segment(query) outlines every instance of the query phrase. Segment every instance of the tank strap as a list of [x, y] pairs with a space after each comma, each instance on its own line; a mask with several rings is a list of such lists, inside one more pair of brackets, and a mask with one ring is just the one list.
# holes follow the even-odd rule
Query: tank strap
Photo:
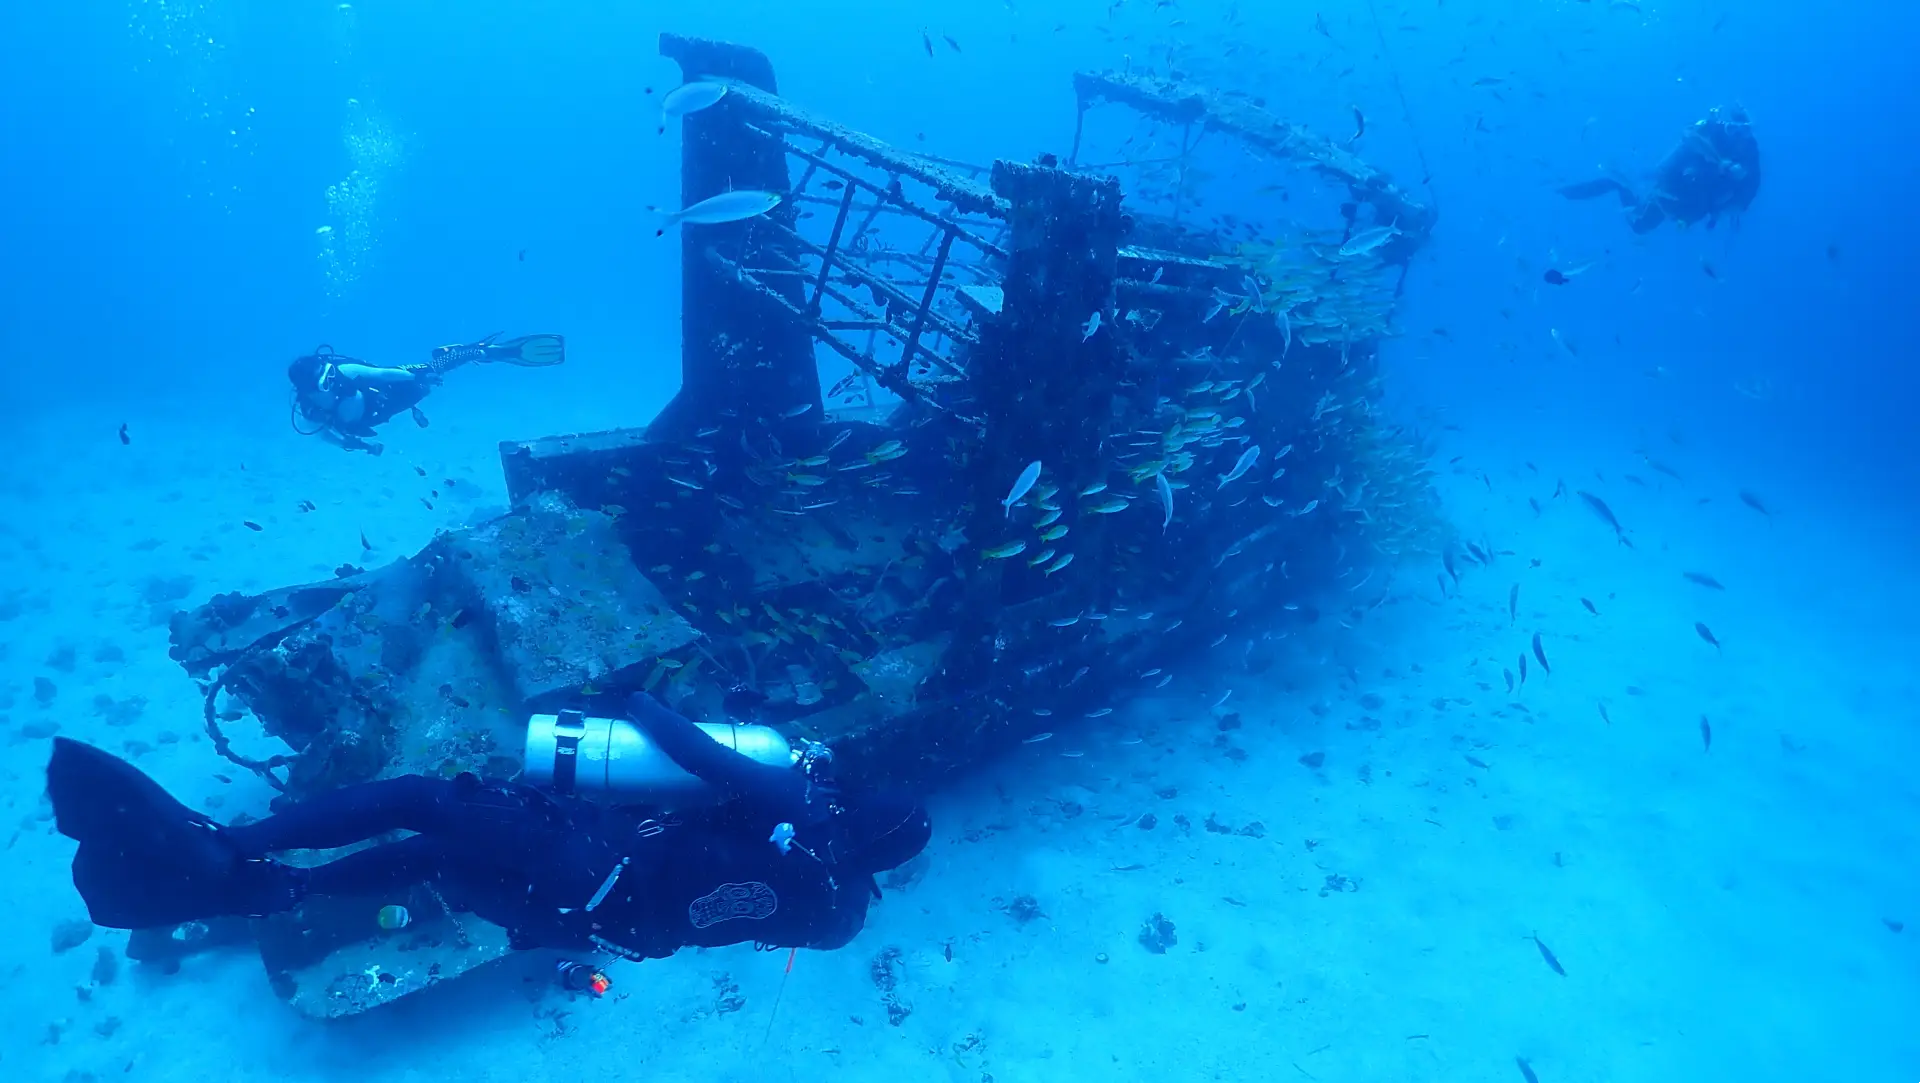
[[584, 714], [578, 710], [563, 710], [558, 713], [554, 727], [555, 747], [551, 789], [558, 794], [569, 795], [574, 792], [577, 778], [579, 747], [586, 733]]

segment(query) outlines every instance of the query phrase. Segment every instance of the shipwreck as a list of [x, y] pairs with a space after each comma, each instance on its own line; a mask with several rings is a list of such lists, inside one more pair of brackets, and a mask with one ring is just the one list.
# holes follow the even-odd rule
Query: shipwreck
[[[1068, 154], [980, 166], [897, 149], [780, 97], [769, 59], [749, 48], [665, 35], [660, 46], [689, 79], [726, 82], [720, 102], [684, 118], [682, 197], [687, 205], [733, 187], [776, 191], [784, 201], [766, 217], [682, 230], [682, 389], [656, 419], [632, 429], [504, 442], [500, 456], [513, 510], [496, 520], [444, 533], [408, 559], [259, 595], [222, 595], [174, 619], [173, 655], [202, 685], [214, 748], [292, 797], [403, 772], [521, 774], [533, 715], [617, 716], [627, 693], [644, 688], [703, 723], [756, 723], [833, 748], [841, 771], [932, 780], [1044, 730], [1079, 724], [1167, 681], [1179, 658], [1240, 662], [1274, 621], [1376, 600], [1348, 590], [1375, 563], [1431, 544], [1437, 523], [1418, 442], [1380, 416], [1376, 353], [1434, 213], [1342, 148], [1238, 96], [1128, 72], [1076, 75], [1079, 116]], [[278, 986], [303, 1012], [330, 1017], [362, 1011], [500, 957], [505, 939], [469, 922], [423, 920], [396, 940], [373, 927], [378, 901], [265, 922], [259, 937]], [[287, 751], [250, 758], [228, 739], [236, 726], [259, 725]], [[1199, 166], [1221, 153], [1237, 157], [1232, 189]], [[1261, 188], [1298, 194], [1254, 213]]]

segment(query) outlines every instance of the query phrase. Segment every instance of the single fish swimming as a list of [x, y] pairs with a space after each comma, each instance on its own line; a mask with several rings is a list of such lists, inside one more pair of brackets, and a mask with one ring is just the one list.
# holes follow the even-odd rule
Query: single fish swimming
[[665, 129], [665, 119], [680, 117], [709, 108], [721, 100], [729, 90], [725, 83], [703, 80], [684, 83], [666, 94], [662, 101], [662, 133]]
[[1256, 444], [1247, 448], [1240, 456], [1231, 470], [1226, 474], [1222, 476], [1216, 488], [1222, 488], [1227, 484], [1242, 477], [1258, 460], [1261, 450], [1260, 445]]
[[1584, 490], [1579, 490], [1575, 492], [1593, 513], [1614, 530], [1617, 537], [1624, 541], [1624, 531], [1616, 516], [1602, 499]]
[[1696, 622], [1694, 626], [1696, 633], [1700, 639], [1719, 650], [1723, 647], [1709, 627], [1702, 622]]
[[1344, 257], [1349, 257], [1367, 254], [1375, 251], [1386, 244], [1394, 237], [1403, 234], [1397, 227], [1397, 218], [1391, 224], [1356, 233], [1339, 247], [1339, 254]]
[[1027, 465], [1016, 479], [1007, 496], [1003, 501], [1003, 508], [1009, 519], [1011, 515], [1011, 508], [1031, 491], [1038, 480], [1042, 470], [1042, 461], [1036, 460]]
[[1174, 513], [1174, 497], [1170, 483], [1163, 472], [1155, 475], [1157, 493], [1163, 508], [1163, 534], [1169, 526]]
[[761, 190], [739, 190], [720, 194], [698, 202], [680, 211], [660, 211], [656, 208], [649, 208], [662, 215], [665, 224], [656, 234], [664, 234], [666, 225], [685, 224], [722, 224], [736, 222], [764, 215], [778, 207], [784, 199], [777, 193]]
[[1534, 942], [1544, 962], [1558, 975], [1565, 977], [1567, 973], [1552, 951], [1540, 940], [1536, 934], [1527, 938]]

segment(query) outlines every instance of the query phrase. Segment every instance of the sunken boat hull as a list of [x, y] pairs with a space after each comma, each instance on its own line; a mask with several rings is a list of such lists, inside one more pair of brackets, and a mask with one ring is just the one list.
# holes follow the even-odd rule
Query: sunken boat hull
[[[253, 597], [224, 596], [175, 619], [174, 654], [206, 687], [206, 722], [219, 750], [295, 798], [401, 772], [516, 774], [529, 714], [566, 709], [616, 715], [628, 693], [646, 690], [700, 721], [762, 722], [832, 747], [842, 773], [930, 781], [1043, 731], [1084, 725], [1167, 681], [1181, 659], [1240, 665], [1279, 621], [1374, 599], [1348, 590], [1374, 563], [1423, 544], [1432, 530], [1431, 498], [1413, 441], [1378, 420], [1374, 359], [1404, 268], [1432, 215], [1350, 158], [1311, 162], [1408, 226], [1391, 250], [1348, 262], [1337, 238], [1254, 241], [1204, 214], [1200, 191], [1138, 200], [1114, 175], [1047, 160], [976, 167], [901, 151], [780, 99], [767, 58], [747, 48], [666, 36], [661, 47], [693, 79], [727, 79], [730, 92], [686, 121], [683, 197], [688, 205], [733, 186], [783, 194], [770, 215], [681, 231], [684, 331], [681, 393], [645, 428], [507, 442], [500, 453], [513, 509], [384, 568]], [[425, 903], [405, 949], [339, 911], [282, 921], [265, 942], [326, 943], [325, 952], [266, 952], [283, 993], [310, 1015], [350, 1015], [500, 958], [506, 949]], [[1266, 132], [1244, 106], [1118, 76], [1082, 76], [1082, 142], [1091, 105], [1118, 101], [1152, 125], [1220, 125], [1229, 135]], [[250, 716], [293, 751], [265, 760], [240, 755], [225, 732]], [[1294, 131], [1266, 148], [1280, 158], [1314, 145]], [[385, 954], [396, 979], [367, 983], [368, 957]]]

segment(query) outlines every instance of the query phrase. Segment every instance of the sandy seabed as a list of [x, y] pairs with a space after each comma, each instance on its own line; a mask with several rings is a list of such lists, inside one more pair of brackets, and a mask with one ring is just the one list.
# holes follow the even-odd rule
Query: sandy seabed
[[[1521, 1058], [1541, 1082], [1920, 1079], [1920, 810], [1913, 567], [1847, 527], [1847, 510], [1779, 500], [1770, 520], [1739, 505], [1731, 482], [1677, 481], [1607, 490], [1635, 545], [1628, 550], [1571, 499], [1551, 500], [1553, 465], [1489, 462], [1447, 482], [1448, 509], [1460, 531], [1502, 554], [1443, 583], [1437, 562], [1410, 563], [1352, 593], [1365, 615], [1277, 626], [1285, 660], [1257, 675], [1244, 672], [1240, 641], [1105, 717], [1069, 723], [935, 796], [936, 833], [922, 875], [881, 902], [855, 944], [837, 953], [763, 954], [741, 947], [613, 968], [614, 997], [569, 999], [530, 964], [477, 975], [343, 1025], [310, 1023], [276, 1001], [254, 957], [202, 955], [171, 977], [126, 962], [105, 972], [126, 934], [105, 930], [55, 951], [83, 909], [66, 876], [73, 845], [52, 830], [41, 774], [53, 731], [127, 754], [189, 803], [221, 816], [262, 810], [270, 792], [245, 777], [228, 784], [200, 729], [198, 692], [166, 655], [166, 614], [213, 594], [327, 577], [338, 563], [391, 559], [505, 503], [492, 439], [527, 429], [521, 415], [451, 414], [426, 431], [397, 431], [378, 460], [295, 438], [269, 409], [257, 424], [194, 418], [158, 403], [148, 417], [42, 417], [16, 433], [0, 482], [0, 793], [11, 822], [0, 879], [9, 933], [1, 942], [0, 1075], [11, 1081], [283, 1081], [872, 1080], [1522, 1080]], [[1538, 631], [1552, 667], [1508, 694], [1505, 676]], [[1682, 571], [1711, 573], [1724, 592], [1686, 582]]]

